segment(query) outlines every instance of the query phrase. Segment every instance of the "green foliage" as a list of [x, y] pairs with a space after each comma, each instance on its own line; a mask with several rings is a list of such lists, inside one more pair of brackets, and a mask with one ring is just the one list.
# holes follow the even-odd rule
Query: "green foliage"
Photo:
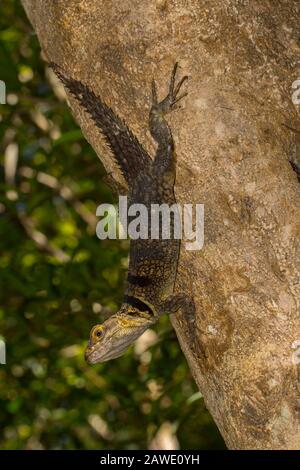
[[[8, 103], [0, 106], [0, 155], [1, 159], [0, 224], [1, 253], [0, 266], [1, 289], [0, 332], [7, 344], [7, 364], [0, 366], [0, 449], [146, 449], [163, 423], [170, 423], [183, 449], [223, 448], [223, 443], [200, 397], [168, 319], [163, 319], [156, 331], [156, 342], [143, 352], [132, 349], [118, 360], [92, 367], [84, 362], [83, 353], [90, 329], [106, 311], [115, 311], [121, 302], [128, 254], [128, 242], [99, 240], [77, 206], [92, 220], [98, 203], [115, 201], [109, 190], [102, 181], [104, 171], [97, 157], [85, 140], [72, 118], [66, 104], [55, 96], [46, 76], [46, 65], [41, 58], [40, 47], [19, 2], [11, 0], [2, 2], [0, 22], [0, 79], [6, 82]], [[51, 181], [68, 188], [72, 195], [51, 186]], [[16, 143], [18, 154], [17, 169], [13, 171], [13, 163], [16, 152]]]

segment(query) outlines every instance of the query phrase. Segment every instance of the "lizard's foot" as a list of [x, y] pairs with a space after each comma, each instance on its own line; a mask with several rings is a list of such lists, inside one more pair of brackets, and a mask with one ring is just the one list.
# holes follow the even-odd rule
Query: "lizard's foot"
[[178, 66], [178, 63], [176, 62], [173, 69], [171, 76], [169, 87], [169, 93], [162, 101], [158, 103], [157, 95], [157, 91], [156, 84], [154, 80], [152, 82], [152, 109], [165, 114], [172, 110], [177, 103], [188, 94], [185, 92], [179, 95], [179, 92], [183, 84], [188, 78], [188, 76], [184, 76], [175, 87], [175, 79]]

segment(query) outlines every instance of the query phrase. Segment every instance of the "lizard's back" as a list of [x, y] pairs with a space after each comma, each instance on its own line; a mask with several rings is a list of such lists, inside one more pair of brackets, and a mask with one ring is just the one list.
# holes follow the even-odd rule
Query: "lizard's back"
[[154, 215], [155, 209], [155, 205], [167, 204], [169, 207], [176, 203], [173, 187], [155, 165], [152, 164], [146, 171], [139, 175], [134, 184], [130, 192], [128, 202], [128, 207], [133, 204], [143, 204], [147, 210], [148, 218], [148, 238], [144, 239], [130, 240], [130, 258], [128, 276], [128, 286], [126, 290], [126, 295], [134, 296], [152, 305], [157, 308], [157, 299], [163, 300], [169, 296], [173, 291], [175, 280], [180, 244], [180, 239], [174, 239], [174, 215], [172, 211], [170, 213], [170, 220], [163, 221], [170, 224], [170, 239], [162, 239], [162, 218], [160, 215], [159, 235], [158, 239], [151, 239], [151, 228], [157, 219]]

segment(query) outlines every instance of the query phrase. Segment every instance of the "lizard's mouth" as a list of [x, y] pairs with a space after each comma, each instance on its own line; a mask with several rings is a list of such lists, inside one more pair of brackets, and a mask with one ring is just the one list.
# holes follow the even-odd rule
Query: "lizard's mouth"
[[91, 362], [92, 360], [92, 356], [94, 352], [94, 348], [92, 347], [87, 347], [85, 351], [84, 357], [85, 355], [85, 360], [89, 363], [93, 363]]
[[92, 365], [93, 364], [105, 362], [119, 357], [124, 354], [127, 348], [127, 345], [124, 349], [117, 351], [109, 351], [105, 352], [102, 354], [94, 348], [90, 348], [88, 347], [85, 352], [85, 359], [87, 363]]
[[85, 359], [88, 364], [94, 364], [103, 362], [120, 357], [127, 349], [130, 344], [125, 336], [122, 340], [118, 339], [117, 341], [114, 341], [114, 338], [102, 345], [97, 344], [92, 346], [89, 343], [85, 351]]

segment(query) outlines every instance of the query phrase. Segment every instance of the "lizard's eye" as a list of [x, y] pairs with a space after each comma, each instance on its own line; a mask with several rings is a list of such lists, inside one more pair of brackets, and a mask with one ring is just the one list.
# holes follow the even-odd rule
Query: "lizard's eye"
[[97, 341], [103, 336], [104, 332], [104, 327], [102, 325], [98, 325], [93, 329], [92, 333], [92, 337]]

